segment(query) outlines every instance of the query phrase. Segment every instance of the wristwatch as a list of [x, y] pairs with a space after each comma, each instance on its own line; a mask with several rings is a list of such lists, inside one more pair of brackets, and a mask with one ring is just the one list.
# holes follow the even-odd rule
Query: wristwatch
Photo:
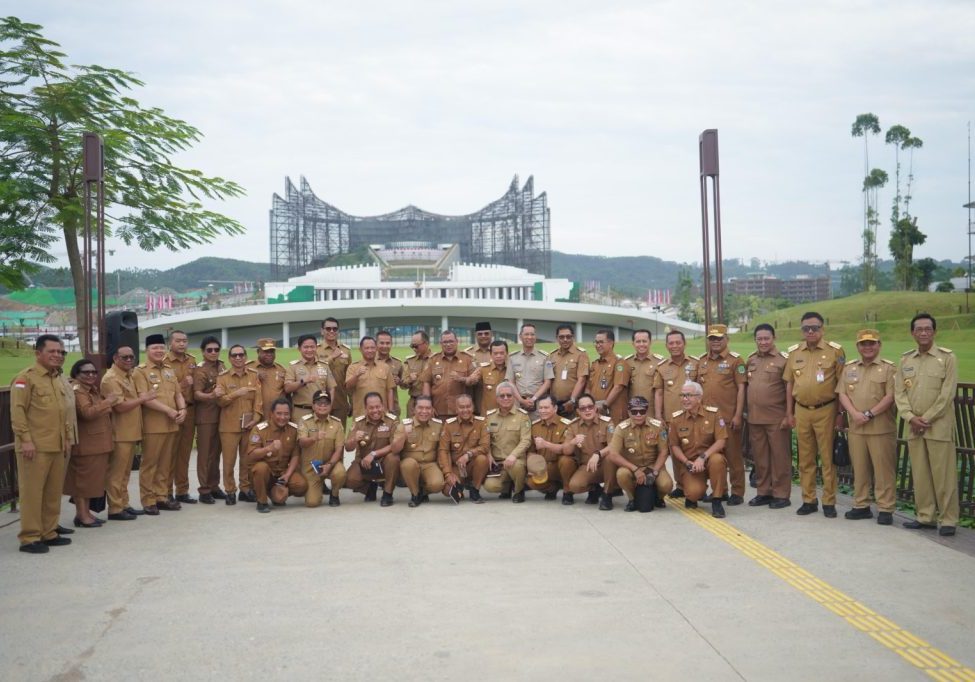
[[868, 409], [863, 412], [864, 416], [865, 416], [869, 419], [867, 420], [872, 420], [875, 416], [872, 412], [872, 411]]

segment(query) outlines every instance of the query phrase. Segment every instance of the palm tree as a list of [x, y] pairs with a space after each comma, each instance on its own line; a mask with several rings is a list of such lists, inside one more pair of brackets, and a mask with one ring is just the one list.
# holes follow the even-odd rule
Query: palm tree
[[900, 219], [900, 206], [902, 198], [899, 181], [900, 173], [899, 150], [904, 148], [907, 141], [911, 139], [911, 133], [909, 129], [901, 125], [894, 125], [887, 130], [885, 137], [885, 144], [894, 144], [895, 154], [895, 195], [892, 208], [892, 225], [895, 229]]
[[[864, 290], [868, 290], [875, 285], [875, 273], [871, 268], [871, 254], [875, 246], [875, 237], [870, 228], [870, 222], [868, 198], [868, 193], [864, 187], [863, 260], [862, 279]], [[865, 113], [857, 116], [851, 127], [851, 136], [864, 138], [864, 159], [865, 187], [869, 169], [868, 139], [870, 134], [878, 135], [881, 131], [878, 117], [872, 113]]]

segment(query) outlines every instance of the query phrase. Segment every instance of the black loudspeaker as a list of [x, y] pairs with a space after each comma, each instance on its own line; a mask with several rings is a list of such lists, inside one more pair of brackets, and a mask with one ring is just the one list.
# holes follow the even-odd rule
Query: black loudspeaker
[[111, 366], [113, 357], [119, 348], [125, 346], [132, 348], [136, 357], [136, 366], [140, 361], [140, 340], [137, 314], [132, 311], [114, 311], [107, 314], [105, 319], [106, 341], [106, 353], [108, 366]]
[[714, 177], [719, 175], [718, 144], [718, 131], [715, 129], [707, 129], [700, 134], [699, 138], [700, 176]]

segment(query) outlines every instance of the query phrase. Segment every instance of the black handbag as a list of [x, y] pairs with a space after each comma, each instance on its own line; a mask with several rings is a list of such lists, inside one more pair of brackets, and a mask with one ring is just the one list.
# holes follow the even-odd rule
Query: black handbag
[[841, 467], [849, 467], [851, 464], [848, 441], [846, 435], [842, 432], [837, 432], [835, 435], [833, 448], [832, 459], [834, 466]]
[[635, 506], [640, 513], [645, 513], [652, 512], [656, 506], [657, 492], [655, 484], [649, 480], [643, 485], [636, 485], [634, 496]]

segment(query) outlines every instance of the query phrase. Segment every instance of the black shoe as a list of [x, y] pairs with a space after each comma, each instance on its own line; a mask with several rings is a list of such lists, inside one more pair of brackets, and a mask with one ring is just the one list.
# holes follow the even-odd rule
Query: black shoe
[[286, 506], [286, 502], [284, 501], [279, 502], [272, 499], [271, 502], [272, 506], [274, 506], [281, 507]]
[[698, 501], [707, 503], [712, 501], [712, 496], [709, 490], [702, 498]]
[[780, 509], [785, 508], [791, 506], [791, 501], [786, 498], [772, 498], [772, 500], [768, 505], [770, 509]]
[[73, 529], [68, 528], [58, 525], [56, 531], [58, 535], [69, 535], [75, 532]]
[[797, 511], [796, 514], [802, 516], [807, 515], [818, 512], [818, 503], [816, 502], [810, 503], [804, 502]]
[[19, 551], [27, 553], [39, 554], [46, 553], [50, 551], [48, 546], [42, 542], [38, 541], [20, 544]]
[[757, 488], [756, 479], [757, 477], [755, 469], [752, 469], [749, 473], [749, 485], [753, 488]]
[[237, 504], [237, 500], [236, 493], [232, 492], [226, 494], [224, 500], [225, 498], [225, 504], [229, 506]]
[[247, 491], [242, 491], [238, 494], [238, 498], [240, 502], [256, 503], [257, 501], [256, 493], [252, 489]]
[[69, 538], [58, 536], [50, 539], [42, 539], [41, 541], [44, 545], [49, 546], [66, 546], [71, 544], [72, 540]]
[[684, 492], [681, 488], [677, 487], [670, 493], [670, 497], [675, 499], [679, 499], [684, 497]]
[[270, 513], [271, 509], [269, 505], [265, 503], [258, 502], [256, 506], [257, 512], [262, 513]]
[[365, 495], [364, 502], [373, 502], [377, 500], [377, 495], [378, 485], [374, 482], [368, 484]]
[[662, 496], [655, 496], [655, 508], [665, 508], [666, 504]]
[[636, 505], [635, 500], [629, 500], [624, 508], [624, 512], [635, 512], [637, 509]]
[[608, 511], [613, 509], [614, 505], [612, 499], [612, 495], [605, 493], [603, 493], [600, 497], [598, 508], [600, 510]]
[[768, 505], [772, 502], [774, 498], [769, 495], [758, 495], [748, 501], [748, 505], [754, 507]]
[[684, 505], [686, 509], [694, 509], [698, 508], [698, 503], [689, 499], [685, 499]]
[[124, 511], [134, 516], [140, 516], [146, 513], [142, 510], [138, 510], [131, 507], [127, 507], [122, 511]]
[[210, 505], [215, 504], [215, 497], [210, 493], [205, 493], [199, 495], [198, 501], [201, 503]]
[[566, 491], [562, 495], [562, 505], [574, 505], [574, 493]]
[[102, 526], [103, 522], [96, 518], [92, 523], [86, 523], [82, 521], [78, 516], [73, 519], [73, 523], [76, 528], [98, 528]]
[[183, 503], [191, 504], [195, 504], [198, 502], [197, 498], [194, 498], [188, 494], [181, 494], [176, 496], [176, 501]]
[[224, 500], [229, 496], [225, 492], [218, 488], [214, 488], [210, 494], [214, 497], [212, 498]]
[[156, 516], [160, 515], [160, 510], [154, 505], [144, 507], [143, 511], [145, 515]]
[[425, 503], [430, 501], [429, 494], [425, 493], [424, 493], [420, 495], [421, 499], [421, 502]]
[[330, 507], [337, 507], [341, 505], [340, 500], [338, 496], [330, 495], [328, 505]]
[[826, 518], [836, 518], [837, 516], [835, 505], [829, 505], [823, 504], [823, 513]]
[[109, 520], [124, 521], [131, 520], [135, 520], [136, 516], [129, 513], [123, 510], [122, 512], [115, 513], [111, 513], [107, 516]]
[[168, 500], [164, 500], [160, 501], [157, 501], [155, 506], [158, 510], [165, 511], [179, 511], [181, 508], [178, 502], [172, 502]]
[[933, 530], [938, 527], [934, 524], [929, 524], [920, 522], [916, 520], [910, 520], [912, 521], [903, 522], [902, 525], [904, 528], [914, 530]]
[[509, 488], [508, 490], [502, 490], [502, 491], [499, 495], [499, 499], [512, 499], [512, 492]]
[[389, 507], [394, 503], [393, 494], [384, 491], [381, 498], [380, 505], [382, 507]]
[[945, 537], [954, 536], [956, 531], [954, 526], [941, 526], [939, 529], [939, 536]]
[[553, 491], [547, 492], [544, 495], [544, 499], [548, 501], [552, 501], [556, 499], [557, 499], [558, 494], [557, 490]]
[[725, 518], [726, 514], [721, 501], [719, 500], [713, 500], [711, 504], [712, 506], [712, 516], [715, 518]]
[[729, 506], [737, 506], [743, 504], [744, 500], [742, 496], [737, 494], [733, 494], [728, 498], [727, 502]]
[[[844, 513], [844, 518], [850, 520], [868, 519], [873, 518], [873, 514], [870, 508], [854, 508]], [[826, 508], [824, 504], [824, 513]]]
[[878, 512], [877, 517], [877, 525], [892, 525], [892, 512]]
[[597, 485], [591, 487], [588, 492], [585, 504], [589, 505], [593, 505], [598, 504], [601, 493], [601, 488]]
[[483, 504], [484, 501], [478, 489], [471, 487], [473, 488], [469, 488], [469, 495], [470, 501], [476, 504]]
[[513, 503], [525, 503], [525, 491], [520, 491], [522, 492], [515, 493], [510, 497]]
[[[408, 508], [416, 508], [422, 504], [422, 497], [417, 495], [411, 495], [410, 501], [408, 503]], [[384, 502], [385, 500], [385, 494], [384, 496]]]

